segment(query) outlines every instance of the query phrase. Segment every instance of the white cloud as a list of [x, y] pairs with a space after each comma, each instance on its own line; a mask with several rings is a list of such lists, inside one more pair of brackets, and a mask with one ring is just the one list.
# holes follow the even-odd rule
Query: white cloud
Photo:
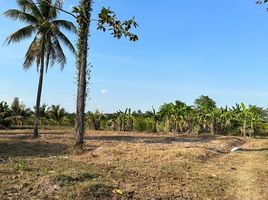
[[108, 91], [109, 90], [103, 89], [99, 92], [101, 92], [101, 94], [105, 95], [106, 93], [107, 95]]

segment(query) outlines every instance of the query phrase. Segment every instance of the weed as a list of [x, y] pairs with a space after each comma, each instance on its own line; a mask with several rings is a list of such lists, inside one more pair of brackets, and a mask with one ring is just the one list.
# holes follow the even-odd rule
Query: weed
[[17, 160], [14, 165], [14, 169], [18, 170], [25, 171], [29, 168], [29, 165], [27, 161], [23, 160]]

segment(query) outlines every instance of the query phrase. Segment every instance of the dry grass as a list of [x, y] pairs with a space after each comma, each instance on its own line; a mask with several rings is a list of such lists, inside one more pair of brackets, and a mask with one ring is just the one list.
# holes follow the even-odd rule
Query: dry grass
[[[268, 185], [268, 139], [256, 139], [244, 140], [236, 137], [186, 136], [167, 134], [123, 133], [115, 132], [88, 132], [86, 136], [85, 152], [79, 155], [72, 155], [68, 154], [72, 141], [72, 133], [67, 131], [42, 131], [42, 136], [38, 140], [32, 141], [29, 129], [21, 131], [0, 131], [0, 196], [4, 199], [164, 199], [268, 199], [266, 189]], [[243, 145], [243, 151], [235, 153], [230, 153], [231, 147]], [[123, 195], [116, 194], [115, 188], [123, 192]]]

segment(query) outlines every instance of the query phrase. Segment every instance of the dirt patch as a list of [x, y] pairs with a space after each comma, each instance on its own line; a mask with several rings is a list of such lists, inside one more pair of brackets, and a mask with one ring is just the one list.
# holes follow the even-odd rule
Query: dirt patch
[[[230, 199], [240, 199], [249, 197], [253, 199], [268, 199], [265, 193], [268, 177], [267, 170], [267, 139], [259, 140], [246, 140], [235, 137], [221, 137], [186, 135], [107, 132], [88, 132], [86, 136], [85, 152], [79, 155], [68, 155], [66, 150], [72, 142], [72, 134], [58, 131], [44, 131], [40, 139], [34, 141], [29, 137], [31, 132], [26, 130], [22, 133], [17, 131], [6, 134], [0, 131], [0, 157], [3, 161], [0, 165], [0, 194], [3, 199], [31, 199], [38, 197], [37, 199], [140, 199]], [[242, 146], [243, 151], [235, 153], [229, 153], [234, 146]]]

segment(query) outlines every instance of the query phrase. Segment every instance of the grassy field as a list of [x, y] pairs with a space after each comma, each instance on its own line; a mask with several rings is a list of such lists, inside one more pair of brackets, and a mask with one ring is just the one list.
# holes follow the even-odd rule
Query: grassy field
[[[43, 130], [40, 139], [33, 141], [29, 130], [0, 131], [0, 199], [7, 199], [128, 199], [148, 199], [152, 200], [179, 199], [244, 199], [261, 200], [268, 199], [268, 139], [247, 139], [232, 137], [223, 137], [165, 134], [126, 133], [114, 132], [87, 132], [86, 139], [85, 151], [78, 155], [70, 154], [70, 147], [72, 143], [72, 132], [67, 130], [61, 131]], [[242, 146], [243, 150], [238, 152], [230, 153], [231, 149], [236, 146]]]

